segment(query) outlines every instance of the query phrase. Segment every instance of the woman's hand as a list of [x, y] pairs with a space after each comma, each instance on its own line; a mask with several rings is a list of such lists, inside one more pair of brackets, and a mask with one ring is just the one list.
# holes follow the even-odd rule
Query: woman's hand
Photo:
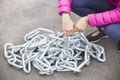
[[66, 35], [72, 35], [74, 32], [74, 23], [71, 19], [69, 14], [67, 13], [62, 13], [62, 26], [63, 30]]
[[83, 31], [87, 28], [88, 24], [88, 22], [87, 17], [82, 17], [82, 19], [81, 17], [75, 25], [74, 31], [77, 32]]

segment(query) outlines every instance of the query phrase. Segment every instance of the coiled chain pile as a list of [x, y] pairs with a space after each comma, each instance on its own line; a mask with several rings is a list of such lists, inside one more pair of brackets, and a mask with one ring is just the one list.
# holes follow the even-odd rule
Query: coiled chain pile
[[26, 35], [24, 36], [25, 43], [22, 45], [13, 46], [13, 44], [11, 43], [6, 43], [4, 46], [4, 54], [7, 59], [8, 63], [13, 66], [18, 68], [22, 68], [25, 73], [30, 73], [32, 65], [37, 69], [38, 69], [40, 74], [43, 75], [51, 75], [55, 72], [53, 71], [71, 71], [76, 73], [77, 72], [81, 72], [81, 69], [85, 66], [90, 64], [90, 61], [91, 57], [96, 59], [101, 62], [105, 62], [106, 60], [105, 52], [103, 47], [100, 46], [89, 42], [86, 38], [82, 32], [75, 33], [73, 36], [65, 36], [64, 33], [58, 32], [54, 32], [54, 31], [42, 28], [37, 28], [39, 29], [34, 30]]

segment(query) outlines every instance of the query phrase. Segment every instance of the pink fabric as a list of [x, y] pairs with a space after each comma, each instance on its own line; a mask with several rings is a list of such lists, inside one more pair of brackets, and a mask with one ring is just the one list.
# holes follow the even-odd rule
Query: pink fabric
[[[100, 26], [109, 24], [113, 23], [120, 22], [120, 0], [109, 0], [115, 7], [116, 5], [116, 8], [112, 10], [100, 13], [95, 14], [91, 14], [87, 15], [88, 20], [90, 25], [93, 26]], [[71, 8], [71, 6], [72, 0], [58, 0], [58, 11], [61, 16], [62, 11], [63, 12], [66, 12], [70, 14]]]
[[58, 11], [61, 16], [62, 11], [63, 12], [65, 12], [70, 13], [71, 9], [71, 6], [72, 0], [58, 0]]

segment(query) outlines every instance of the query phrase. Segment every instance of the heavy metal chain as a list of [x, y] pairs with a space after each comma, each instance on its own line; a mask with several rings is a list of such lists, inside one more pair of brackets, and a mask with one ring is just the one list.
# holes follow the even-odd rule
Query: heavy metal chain
[[17, 68], [22, 68], [25, 73], [30, 73], [32, 65], [37, 69], [38, 69], [40, 74], [43, 75], [51, 75], [55, 72], [53, 71], [71, 71], [76, 73], [77, 72], [81, 72], [81, 70], [84, 66], [88, 66], [90, 63], [90, 61], [91, 57], [96, 59], [101, 62], [105, 62], [106, 60], [106, 58], [104, 48], [96, 44], [94, 44], [88, 41], [82, 32], [75, 33], [73, 36], [65, 36], [64, 33], [60, 32], [54, 32], [51, 30], [46, 29], [42, 28], [39, 28], [25, 35], [24, 39], [25, 41], [25, 43], [21, 45], [13, 46], [13, 44], [11, 43], [6, 43], [4, 46], [4, 54], [7, 59], [8, 63], [13, 66]]

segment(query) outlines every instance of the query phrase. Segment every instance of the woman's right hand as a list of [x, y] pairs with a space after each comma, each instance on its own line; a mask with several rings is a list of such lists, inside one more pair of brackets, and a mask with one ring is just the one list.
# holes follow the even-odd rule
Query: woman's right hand
[[67, 13], [62, 13], [62, 24], [63, 32], [67, 35], [72, 35], [74, 32], [74, 23], [71, 19], [69, 14]]

